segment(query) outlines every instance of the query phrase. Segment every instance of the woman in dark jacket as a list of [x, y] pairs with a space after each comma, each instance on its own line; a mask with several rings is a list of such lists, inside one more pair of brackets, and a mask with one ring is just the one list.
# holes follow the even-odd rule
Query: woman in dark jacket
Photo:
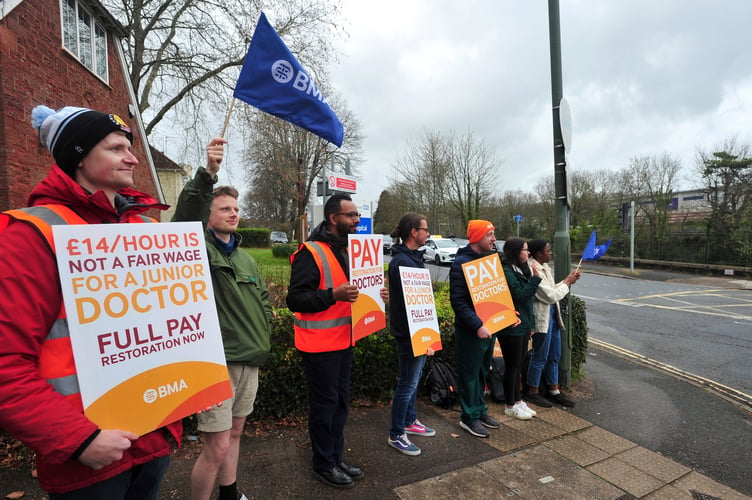
[[520, 323], [506, 328], [497, 334], [505, 362], [505, 371], [503, 377], [503, 383], [506, 401], [505, 414], [512, 417], [523, 420], [530, 420], [536, 413], [522, 401], [520, 387], [520, 377], [523, 361], [531, 333], [535, 326], [534, 309], [534, 297], [541, 280], [536, 271], [532, 270], [528, 263], [529, 254], [527, 242], [520, 238], [511, 238], [506, 241], [503, 252], [505, 257], [503, 268], [516, 310], [519, 314]]
[[423, 259], [423, 252], [417, 249], [423, 246], [430, 234], [425, 216], [412, 212], [405, 213], [391, 234], [394, 242], [391, 249], [393, 256], [389, 264], [389, 292], [391, 299], [389, 314], [390, 330], [395, 339], [399, 365], [399, 376], [392, 403], [391, 427], [388, 444], [402, 453], [412, 457], [421, 454], [420, 448], [411, 442], [406, 434], [419, 435], [430, 437], [436, 434], [435, 430], [422, 424], [416, 417], [416, 398], [420, 376], [426, 360], [426, 355], [414, 356], [408, 322], [399, 270], [400, 266], [405, 267], [424, 268]]

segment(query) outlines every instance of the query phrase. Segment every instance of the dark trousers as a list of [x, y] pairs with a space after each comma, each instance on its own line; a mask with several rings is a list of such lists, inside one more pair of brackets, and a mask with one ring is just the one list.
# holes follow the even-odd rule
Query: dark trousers
[[521, 371], [530, 336], [528, 334], [520, 336], [498, 335], [500, 345], [505, 362], [504, 367], [503, 382], [506, 404], [508, 406], [512, 406], [517, 402], [521, 401], [520, 381]]
[[170, 459], [169, 455], [134, 467], [118, 475], [90, 486], [62, 494], [49, 494], [49, 500], [97, 500], [101, 499], [124, 500], [156, 500], [161, 480], [169, 465]]
[[317, 471], [329, 471], [343, 460], [344, 440], [344, 429], [348, 414], [349, 397], [353, 348], [343, 350], [318, 353], [301, 353], [308, 383], [309, 412], [308, 425], [313, 454], [313, 468]]
[[485, 381], [490, 369], [494, 346], [494, 337], [481, 339], [477, 337], [476, 333], [455, 328], [455, 354], [457, 381], [461, 410], [461, 420], [467, 424], [471, 424], [487, 413], [487, 406], [484, 399]]

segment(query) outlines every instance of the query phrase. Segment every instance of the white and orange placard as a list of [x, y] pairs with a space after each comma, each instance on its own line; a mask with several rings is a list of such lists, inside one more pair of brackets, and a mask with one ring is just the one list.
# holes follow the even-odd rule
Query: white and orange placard
[[429, 349], [437, 351], [442, 349], [438, 320], [434, 297], [430, 272], [426, 269], [401, 266], [398, 269], [402, 287], [410, 336], [413, 349], [414, 356], [426, 354]]
[[53, 227], [58, 266], [71, 340], [85, 414], [101, 428], [127, 430], [141, 435], [226, 399], [232, 395], [217, 316], [202, 226], [199, 222], [151, 224], [67, 225]]
[[476, 313], [492, 334], [497, 332], [506, 327], [515, 323], [517, 319], [513, 302], [498, 253], [494, 253], [488, 256], [472, 260], [461, 265]]
[[358, 340], [365, 337], [386, 327], [385, 305], [379, 291], [384, 287], [384, 269], [382, 239], [380, 235], [349, 234], [348, 246], [350, 277], [350, 283], [356, 286], [359, 290], [359, 297], [352, 305], [352, 346]]

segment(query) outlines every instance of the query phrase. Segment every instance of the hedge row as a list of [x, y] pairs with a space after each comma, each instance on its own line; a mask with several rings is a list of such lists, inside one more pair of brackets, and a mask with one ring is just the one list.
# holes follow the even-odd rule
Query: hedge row
[[[299, 353], [294, 347], [293, 316], [288, 309], [276, 309], [272, 330], [272, 349], [268, 362], [261, 368], [259, 390], [254, 412], [255, 420], [269, 417], [277, 419], [288, 416], [299, 416], [304, 414], [307, 407], [306, 381]], [[397, 377], [397, 356], [388, 325], [386, 329], [358, 341], [355, 348], [350, 397], [354, 400], [365, 398], [386, 401], [391, 400]], [[435, 297], [443, 349], [438, 355], [454, 364], [454, 313], [449, 303], [448, 282], [434, 283]], [[573, 340], [572, 359], [572, 376], [574, 381], [582, 375], [587, 345], [587, 329], [584, 301], [571, 295], [571, 307]]]

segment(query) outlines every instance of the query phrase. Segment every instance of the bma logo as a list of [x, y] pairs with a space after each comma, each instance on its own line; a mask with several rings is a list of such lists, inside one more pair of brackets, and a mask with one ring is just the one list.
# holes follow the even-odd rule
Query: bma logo
[[272, 64], [271, 71], [273, 79], [276, 81], [283, 84], [287, 83], [293, 78], [294, 68], [288, 61], [280, 59], [276, 61]]
[[279, 59], [272, 64], [271, 69], [271, 74], [274, 80], [281, 84], [286, 84], [290, 82], [294, 79], [292, 83], [293, 88], [317, 99], [321, 102], [327, 102], [311, 78], [307, 75], [305, 71], [299, 70], [295, 75], [295, 68], [291, 63], [283, 59]]
[[159, 399], [164, 398], [188, 388], [187, 384], [184, 379], [177, 381], [175, 381], [170, 384], [159, 386], [155, 389], [150, 388], [145, 391], [143, 395], [143, 400], [148, 404], [154, 403]]

